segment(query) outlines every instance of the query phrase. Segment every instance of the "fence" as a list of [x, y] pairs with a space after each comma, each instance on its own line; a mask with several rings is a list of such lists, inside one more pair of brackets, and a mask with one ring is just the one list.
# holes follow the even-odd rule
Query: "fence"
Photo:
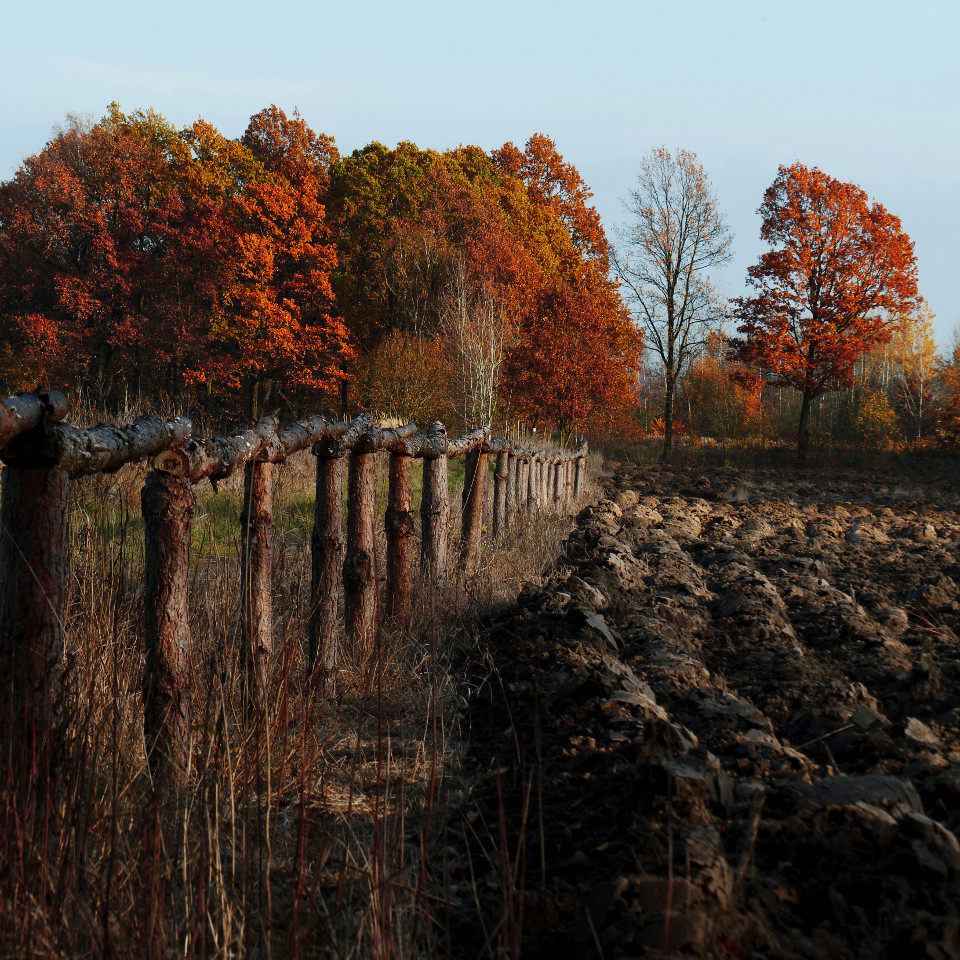
[[[457, 574], [468, 579], [476, 573], [481, 548], [489, 457], [496, 457], [490, 533], [495, 540], [529, 514], [548, 509], [568, 513], [582, 494], [586, 448], [555, 455], [492, 436], [487, 426], [450, 441], [441, 422], [434, 422], [425, 435], [413, 424], [386, 430], [366, 414], [346, 423], [315, 416], [281, 429], [273, 416], [225, 438], [193, 438], [189, 419], [146, 416], [125, 427], [103, 425], [84, 430], [64, 423], [69, 407], [63, 394], [50, 391], [0, 400], [0, 456], [5, 464], [0, 512], [0, 654], [26, 739], [54, 730], [62, 687], [67, 501], [71, 479], [87, 474], [112, 473], [131, 462], [153, 458], [141, 495], [145, 529], [143, 698], [145, 743], [154, 777], [182, 784], [188, 776], [191, 721], [187, 595], [191, 525], [197, 502], [193, 486], [205, 478], [215, 483], [244, 467], [244, 504], [241, 516], [241, 643], [245, 667], [243, 696], [249, 705], [264, 708], [272, 649], [273, 466], [309, 446], [316, 459], [316, 498], [311, 542], [312, 576], [307, 658], [316, 683], [329, 694], [335, 673], [341, 586], [347, 641], [371, 651], [385, 617], [402, 629], [409, 622], [415, 578], [416, 533], [411, 480], [412, 459], [424, 459], [419, 576], [436, 585], [448, 577], [449, 521], [448, 460], [466, 457]], [[375, 535], [374, 458], [382, 450], [389, 455], [388, 503], [384, 520], [387, 545], [385, 610], [380, 612], [374, 558]], [[346, 537], [343, 530], [344, 461], [348, 464]]]

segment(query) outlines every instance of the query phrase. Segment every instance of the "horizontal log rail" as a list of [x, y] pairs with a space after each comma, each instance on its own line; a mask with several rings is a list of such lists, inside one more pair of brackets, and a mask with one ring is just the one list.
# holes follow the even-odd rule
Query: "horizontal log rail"
[[[34, 729], [53, 728], [61, 692], [66, 556], [65, 518], [70, 481], [83, 475], [114, 473], [128, 463], [151, 461], [141, 497], [145, 525], [144, 734], [151, 770], [160, 783], [184, 784], [191, 768], [190, 635], [187, 598], [191, 528], [197, 501], [194, 487], [206, 478], [214, 485], [243, 468], [244, 484], [241, 529], [240, 612], [245, 704], [269, 713], [269, 669], [273, 653], [272, 620], [273, 469], [297, 452], [309, 448], [316, 459], [316, 502], [311, 540], [312, 576], [306, 652], [313, 678], [325, 695], [334, 692], [342, 590], [344, 634], [358, 650], [375, 653], [383, 623], [406, 630], [411, 616], [417, 538], [411, 491], [411, 460], [424, 459], [419, 574], [425, 584], [439, 585], [449, 576], [448, 551], [451, 530], [447, 463], [455, 457], [466, 457], [457, 571], [465, 579], [476, 574], [482, 545], [490, 460], [494, 462], [490, 538], [499, 542], [526, 518], [548, 511], [561, 516], [574, 509], [583, 492], [586, 444], [567, 452], [539, 450], [504, 437], [493, 437], [489, 425], [452, 440], [438, 421], [422, 433], [414, 423], [387, 429], [366, 413], [349, 421], [313, 416], [282, 428], [273, 415], [225, 437], [195, 438], [188, 418], [147, 415], [126, 426], [100, 425], [85, 430], [62, 422], [69, 411], [64, 394], [48, 391], [0, 400], [0, 459], [6, 465], [0, 497], [0, 680], [25, 677], [29, 683], [12, 687], [24, 701], [14, 705], [14, 715], [33, 717]], [[386, 594], [381, 612], [376, 565], [374, 458], [378, 453], [389, 456], [389, 493], [383, 524], [387, 542]], [[346, 538], [343, 527], [344, 474], [347, 478]]]

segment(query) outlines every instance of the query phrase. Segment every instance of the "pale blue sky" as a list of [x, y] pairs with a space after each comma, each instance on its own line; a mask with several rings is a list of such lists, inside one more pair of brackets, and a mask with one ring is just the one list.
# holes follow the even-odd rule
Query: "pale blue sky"
[[315, 129], [333, 135], [344, 154], [375, 139], [391, 145], [405, 139], [436, 150], [471, 142], [490, 149], [540, 131], [550, 135], [591, 187], [609, 235], [624, 218], [620, 201], [631, 188], [641, 155], [660, 144], [694, 150], [708, 171], [735, 234], [735, 259], [719, 278], [730, 296], [742, 292], [746, 268], [762, 250], [756, 209], [779, 164], [798, 160], [861, 186], [900, 218], [916, 244], [922, 292], [937, 313], [937, 338], [945, 344], [960, 317], [960, 237], [950, 225], [960, 212], [960, 4], [956, 0], [767, 2], [583, 2], [579, 0], [439, 2], [250, 2], [98, 0], [0, 0], [4, 40], [0, 68], [0, 180], [11, 177], [24, 156], [39, 151], [68, 112], [100, 117], [113, 99], [126, 111], [152, 106], [179, 127], [202, 115], [229, 136], [240, 136], [250, 115], [272, 103], [300, 112]]

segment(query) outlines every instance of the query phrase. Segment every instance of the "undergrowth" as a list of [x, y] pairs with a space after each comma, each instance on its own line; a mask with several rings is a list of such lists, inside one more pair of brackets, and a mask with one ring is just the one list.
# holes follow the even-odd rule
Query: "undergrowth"
[[[177, 794], [163, 791], [152, 782], [143, 743], [143, 529], [138, 500], [146, 469], [131, 466], [112, 478], [96, 477], [73, 484], [70, 502], [64, 705], [48, 741], [7, 741], [0, 787], [0, 957], [284, 958], [482, 955], [481, 945], [459, 946], [451, 941], [450, 914], [471, 900], [450, 885], [449, 834], [459, 825], [458, 798], [465, 793], [459, 713], [462, 692], [450, 667], [458, 644], [470, 643], [480, 624], [556, 558], [570, 521], [548, 516], [516, 525], [502, 545], [487, 544], [479, 575], [467, 585], [454, 578], [441, 590], [418, 587], [413, 628], [403, 633], [384, 627], [374, 656], [366, 659], [342, 644], [335, 700], [319, 695], [307, 680], [305, 642], [310, 583], [313, 459], [304, 452], [280, 468], [276, 486], [277, 531], [274, 564], [274, 650], [268, 706], [258, 716], [241, 706], [243, 672], [239, 648], [240, 478], [200, 491], [191, 558], [190, 612], [193, 719], [190, 786]], [[378, 516], [383, 517], [387, 483], [385, 457], [378, 471]], [[515, 843], [492, 827], [491, 850]], [[452, 522], [458, 516], [459, 492], [451, 485]], [[381, 542], [378, 569], [383, 576], [385, 545]]]

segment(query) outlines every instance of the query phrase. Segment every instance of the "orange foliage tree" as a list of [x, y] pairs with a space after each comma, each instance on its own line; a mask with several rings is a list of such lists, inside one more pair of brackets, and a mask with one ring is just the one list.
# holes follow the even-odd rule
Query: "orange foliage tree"
[[763, 216], [761, 236], [771, 247], [748, 272], [748, 284], [757, 291], [754, 296], [735, 300], [742, 338], [737, 345], [739, 358], [760, 367], [773, 381], [795, 387], [802, 395], [798, 432], [798, 452], [802, 463], [808, 450], [810, 402], [820, 395], [851, 384], [855, 362], [871, 344], [889, 341], [891, 316], [915, 308], [918, 302], [916, 262], [911, 241], [898, 219], [878, 203], [871, 204], [862, 188], [836, 180], [817, 169], [797, 163], [781, 167], [758, 212]]
[[505, 392], [512, 409], [532, 423], [554, 425], [565, 435], [576, 429], [602, 430], [635, 405], [636, 378], [641, 364], [642, 340], [609, 276], [609, 247], [596, 210], [588, 204], [591, 194], [574, 166], [564, 161], [552, 140], [538, 133], [528, 140], [523, 151], [509, 143], [492, 155], [501, 173], [522, 183], [527, 195], [522, 203], [512, 196], [508, 206], [511, 221], [537, 266], [529, 297], [520, 312], [518, 333], [505, 358]]
[[190, 341], [167, 322], [182, 278], [169, 270], [173, 248], [183, 235], [193, 251], [204, 243], [201, 236], [188, 230], [189, 216], [177, 193], [169, 162], [177, 147], [177, 133], [153, 112], [124, 116], [114, 104], [102, 122], [89, 127], [73, 121], [53, 138], [39, 154], [26, 159], [12, 180], [0, 185], [0, 337], [18, 364], [10, 386], [27, 386], [39, 379], [59, 385], [87, 384], [104, 396], [123, 372], [157, 359], [165, 362], [176, 344]]
[[253, 416], [268, 403], [275, 380], [301, 397], [306, 390], [335, 391], [342, 376], [343, 362], [352, 355], [347, 327], [334, 311], [330, 272], [338, 261], [324, 215], [324, 199], [328, 184], [328, 167], [338, 156], [331, 138], [315, 134], [298, 115], [289, 118], [274, 105], [253, 116], [242, 141], [261, 165], [265, 174], [246, 188], [236, 200], [238, 275], [229, 299], [232, 307], [227, 324], [217, 332], [231, 349], [230, 379], [248, 378]]

